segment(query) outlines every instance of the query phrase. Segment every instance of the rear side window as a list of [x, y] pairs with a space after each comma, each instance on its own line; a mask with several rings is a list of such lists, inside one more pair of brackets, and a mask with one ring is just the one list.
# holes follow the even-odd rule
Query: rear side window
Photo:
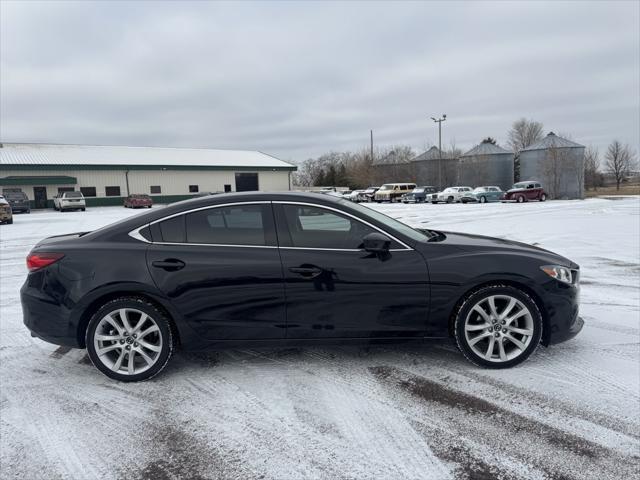
[[159, 224], [163, 242], [178, 243], [185, 243], [185, 215], [180, 215], [158, 223]]
[[197, 211], [186, 215], [186, 243], [236, 245], [251, 245], [262, 246], [267, 245], [267, 230], [266, 225], [270, 223], [270, 207], [263, 205], [236, 205], [238, 206], [220, 207]]

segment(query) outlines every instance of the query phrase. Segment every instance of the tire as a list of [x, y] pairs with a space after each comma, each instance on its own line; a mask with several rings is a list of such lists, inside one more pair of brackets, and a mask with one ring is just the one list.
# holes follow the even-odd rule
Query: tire
[[479, 200], [480, 203], [486, 203], [487, 201], [486, 197], [485, 196], [481, 196]]
[[[480, 288], [463, 299], [454, 317], [454, 336], [459, 349], [470, 362], [481, 367], [492, 369], [510, 368], [523, 362], [536, 350], [542, 337], [543, 323], [542, 316], [535, 301], [526, 293], [516, 287], [505, 285], [491, 285]], [[496, 317], [490, 307], [490, 299], [493, 299]], [[509, 326], [508, 322], [511, 317], [516, 317]], [[484, 317], [479, 311], [484, 311]], [[515, 303], [511, 304], [512, 299]]]
[[[87, 352], [94, 366], [104, 374], [110, 378], [124, 382], [132, 382], [148, 380], [164, 369], [174, 350], [175, 342], [169, 318], [166, 313], [144, 298], [134, 297], [120, 297], [104, 304], [90, 319], [85, 336]], [[96, 350], [96, 343], [98, 348], [109, 349], [100, 356]], [[127, 329], [121, 313], [124, 309], [129, 329]], [[129, 359], [133, 351], [133, 367], [129, 370]], [[96, 335], [113, 338], [113, 340], [96, 339]], [[138, 324], [143, 314], [147, 316], [142, 325]], [[133, 336], [140, 333], [145, 334], [139, 338]], [[152, 362], [145, 360], [145, 354]], [[144, 342], [136, 342], [143, 338]], [[150, 347], [141, 346], [144, 343]]]
[[446, 203], [453, 203], [453, 197], [451, 196], [447, 198]]
[[540, 202], [542, 202], [546, 201], [546, 194], [542, 193], [539, 199]]
[[7, 224], [13, 224], [13, 218], [10, 219], [5, 222]]
[[82, 212], [86, 211], [86, 208], [82, 208], [81, 211], [84, 211]]
[[436, 201], [432, 201], [431, 203], [435, 205], [439, 202]]
[[524, 203], [525, 201], [525, 197], [521, 195], [517, 197], [517, 203]]

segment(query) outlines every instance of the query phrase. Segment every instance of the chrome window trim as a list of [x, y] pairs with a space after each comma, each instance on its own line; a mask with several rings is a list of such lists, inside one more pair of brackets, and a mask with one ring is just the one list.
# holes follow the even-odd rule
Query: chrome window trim
[[[289, 201], [273, 201], [274, 204], [284, 204], [308, 206], [330, 210], [352, 218], [368, 226], [389, 237], [404, 247], [403, 249], [392, 249], [389, 251], [414, 250], [404, 242], [380, 228], [352, 214], [339, 209], [313, 203]], [[322, 248], [308, 247], [280, 247], [283, 248], [293, 248], [316, 249], [320, 249]], [[359, 249], [353, 249], [356, 251], [363, 251]]]
[[128, 235], [136, 240], [146, 243], [156, 245], [193, 246], [220, 247], [259, 248], [266, 248], [271, 249], [276, 248], [296, 250], [342, 251], [357, 252], [363, 252], [365, 249], [338, 249], [314, 247], [287, 247], [267, 245], [214, 244], [210, 244], [179, 242], [157, 242], [148, 240], [140, 234], [141, 230], [152, 225], [178, 216], [209, 209], [241, 205], [285, 204], [307, 206], [326, 209], [352, 218], [370, 227], [387, 236], [404, 247], [400, 249], [390, 249], [391, 252], [410, 251], [414, 250], [404, 242], [380, 228], [354, 215], [339, 209], [313, 203], [289, 201], [246, 201], [204, 206], [179, 212], [160, 218], [136, 228], [129, 232]]

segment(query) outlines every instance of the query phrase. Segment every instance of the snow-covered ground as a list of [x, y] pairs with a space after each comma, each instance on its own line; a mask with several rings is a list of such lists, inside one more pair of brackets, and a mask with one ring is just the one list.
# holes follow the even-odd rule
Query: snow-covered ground
[[53, 234], [89, 230], [139, 212], [118, 208], [92, 208], [83, 213], [34, 212], [30, 215], [16, 215], [14, 225], [0, 227], [0, 478], [50, 479], [59, 478], [268, 478], [281, 479], [326, 478], [389, 479], [510, 478], [627, 479], [640, 477], [640, 198], [600, 199], [546, 203], [471, 205], [373, 205], [380, 210], [416, 226], [492, 235], [536, 244], [571, 258], [582, 266], [582, 314], [587, 325], [575, 340], [539, 351], [523, 365], [507, 371], [486, 371], [468, 364], [449, 343], [422, 346], [334, 347], [257, 350], [244, 349], [207, 354], [178, 353], [163, 374], [148, 382], [127, 385], [109, 380], [92, 367], [84, 351], [60, 348], [30, 337], [22, 322], [18, 292], [26, 274], [24, 257], [39, 239]]

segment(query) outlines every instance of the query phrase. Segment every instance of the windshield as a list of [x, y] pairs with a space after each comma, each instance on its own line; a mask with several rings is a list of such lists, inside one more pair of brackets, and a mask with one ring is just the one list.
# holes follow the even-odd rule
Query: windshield
[[475, 193], [478, 193], [485, 192], [486, 189], [483, 187], [478, 187], [472, 191]]
[[24, 193], [20, 192], [9, 192], [4, 194], [5, 198], [12, 200], [21, 200], [25, 199], [26, 195]]
[[367, 216], [372, 218], [393, 230], [397, 231], [416, 241], [424, 242], [428, 236], [425, 234], [401, 222], [370, 208], [357, 203], [345, 202], [343, 204], [352, 208]]
[[422, 188], [416, 188], [414, 189], [413, 189], [412, 193], [423, 193], [424, 191], [424, 189]]
[[384, 184], [386, 185], [381, 185], [383, 186], [379, 189], [382, 191], [387, 190], [391, 190], [393, 189], [393, 185], [389, 184]]
[[82, 197], [82, 193], [81, 192], [77, 192], [73, 191], [75, 192], [67, 192], [64, 194], [65, 198], [77, 198]]
[[455, 192], [458, 190], [455, 188], [448, 188], [444, 190], [444, 193], [450, 193]]
[[512, 188], [515, 189], [525, 189], [527, 185], [527, 183], [525, 182], [522, 182], [514, 184]]

